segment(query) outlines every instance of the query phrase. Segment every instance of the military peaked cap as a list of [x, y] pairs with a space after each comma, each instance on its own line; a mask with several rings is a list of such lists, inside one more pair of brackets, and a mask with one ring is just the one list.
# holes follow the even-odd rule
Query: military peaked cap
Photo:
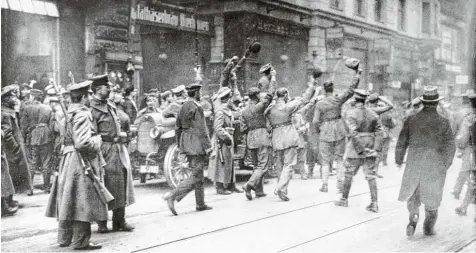
[[88, 87], [89, 86], [94, 82], [90, 80], [86, 80], [88, 81], [84, 81], [79, 83], [70, 84], [67, 89], [71, 92], [72, 91], [73, 91]]
[[42, 96], [43, 94], [44, 93], [40, 90], [36, 89], [31, 89], [30, 92], [31, 95], [34, 96]]
[[104, 75], [94, 76], [92, 77], [88, 80], [92, 81], [91, 85], [95, 87], [100, 86], [108, 86], [109, 84], [108, 75], [106, 74], [102, 74]]
[[18, 85], [13, 84], [11, 85], [6, 86], [1, 89], [1, 97], [2, 97], [6, 96], [11, 95], [12, 92], [18, 91], [19, 87]]
[[369, 95], [369, 94], [366, 90], [360, 89], [355, 89], [354, 92], [354, 97], [358, 99], [362, 99], [365, 100]]

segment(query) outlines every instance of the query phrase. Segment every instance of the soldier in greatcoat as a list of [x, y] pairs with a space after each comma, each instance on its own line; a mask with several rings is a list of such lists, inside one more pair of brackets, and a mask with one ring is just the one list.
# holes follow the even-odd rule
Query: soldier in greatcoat
[[[454, 195], [455, 199], [459, 199], [462, 189], [464, 185], [469, 179], [471, 168], [471, 155], [472, 151], [470, 145], [466, 144], [466, 139], [470, 137], [467, 135], [464, 142], [460, 142], [461, 145], [458, 145], [458, 157], [460, 157], [462, 161], [462, 165], [458, 174], [452, 193]], [[467, 116], [473, 113], [473, 109], [471, 106], [469, 99], [470, 91], [467, 92], [462, 98], [463, 107], [455, 114], [452, 128], [458, 137], [460, 131], [463, 126], [463, 122]]]
[[445, 182], [447, 170], [451, 166], [455, 153], [455, 144], [450, 122], [438, 114], [437, 109], [438, 103], [442, 99], [439, 95], [435, 86], [425, 86], [423, 95], [420, 98], [423, 104], [423, 109], [416, 114], [407, 118], [400, 133], [397, 144], [395, 154], [396, 163], [398, 167], [402, 166], [405, 155], [408, 151], [406, 165], [402, 181], [398, 201], [407, 201], [407, 207], [410, 215], [409, 218], [410, 222], [407, 226], [407, 236], [413, 236], [419, 217], [419, 208], [422, 202], [425, 206], [426, 215], [424, 223], [424, 235], [435, 235], [434, 226], [436, 222], [438, 214], [438, 209], [443, 196], [443, 189]]
[[2, 129], [1, 134], [1, 143], [2, 141], [1, 150], [1, 215], [4, 216], [12, 215], [17, 212], [18, 206], [14, 205], [10, 205], [9, 199], [15, 192], [15, 191], [10, 173], [8, 163], [4, 149], [4, 134]]
[[133, 86], [132, 85], [127, 87], [124, 91], [124, 97], [122, 103], [122, 105], [124, 108], [125, 113], [129, 116], [130, 120], [130, 122], [135, 122], [136, 118], [137, 118], [138, 110], [133, 94], [134, 93], [136, 92]]
[[179, 86], [171, 90], [173, 94], [173, 99], [168, 106], [164, 109], [162, 113], [165, 118], [167, 118], [171, 117], [176, 118], [180, 109], [181, 105], [185, 102], [185, 86], [183, 85], [179, 85]]
[[201, 92], [202, 85], [198, 84], [191, 84], [187, 89], [189, 99], [184, 103], [179, 112], [176, 123], [176, 142], [182, 154], [186, 155], [191, 171], [191, 176], [180, 183], [175, 190], [166, 193], [163, 197], [173, 215], [177, 215], [174, 205], [174, 201], [181, 201], [190, 191], [195, 190], [196, 211], [205, 211], [213, 208], [205, 204], [203, 183], [204, 179], [203, 171], [206, 161], [209, 157], [213, 159], [212, 147], [207, 127], [206, 127], [204, 111], [200, 104]]
[[233, 161], [234, 151], [234, 140], [233, 135], [235, 130], [233, 126], [234, 120], [230, 106], [231, 89], [227, 87], [222, 87], [217, 94], [216, 99], [219, 99], [219, 106], [215, 108], [214, 127], [214, 132], [211, 140], [213, 149], [216, 156], [210, 159], [209, 164], [208, 177], [214, 181], [216, 185], [217, 194], [228, 195], [234, 192], [241, 193], [242, 191], [238, 189], [235, 184], [235, 174]]
[[63, 155], [57, 178], [57, 184], [54, 185], [53, 190], [48, 203], [46, 214], [47, 217], [56, 217], [59, 223], [58, 228], [58, 244], [62, 247], [72, 246], [75, 250], [93, 250], [102, 248], [102, 245], [90, 243], [91, 231], [91, 223], [98, 221], [107, 220], [107, 204], [103, 203], [93, 184], [93, 180], [86, 174], [85, 168], [83, 164], [92, 168], [87, 173], [91, 173], [91, 176], [101, 177], [104, 160], [101, 159], [101, 136], [95, 134], [90, 110], [85, 105], [88, 99], [88, 92], [91, 82], [89, 81], [73, 84], [69, 87], [72, 103], [69, 105], [66, 117], [68, 118], [65, 130]]
[[472, 157], [476, 148], [476, 140], [471, 134], [475, 127], [476, 121], [476, 94], [468, 94], [468, 98], [471, 102], [471, 106], [470, 111], [462, 121], [458, 130], [458, 132], [455, 140], [458, 148], [461, 153], [461, 157], [463, 165], [460, 172], [458, 178], [462, 173], [464, 171], [467, 177], [462, 179], [463, 182], [468, 181], [468, 185], [467, 190], [462, 203], [455, 210], [458, 215], [465, 216], [467, 213], [467, 208], [471, 202], [473, 202], [476, 196], [476, 163]]
[[[33, 98], [33, 100], [23, 111], [20, 122], [22, 130], [23, 136], [29, 144], [31, 148], [31, 165], [32, 169], [31, 174], [33, 180], [34, 173], [37, 171], [41, 171], [43, 175], [44, 191], [48, 193], [50, 192], [50, 181], [52, 173], [51, 169], [52, 167], [52, 142], [51, 123], [53, 120], [53, 114], [49, 105], [42, 103], [43, 99], [43, 92], [35, 89], [31, 89], [30, 94]], [[31, 195], [34, 192], [30, 192]]]
[[[90, 102], [91, 111], [93, 118], [93, 126], [95, 133], [101, 136], [102, 140], [101, 150], [106, 162], [104, 179], [106, 188], [110, 191], [114, 198], [108, 205], [109, 210], [113, 211], [112, 223], [114, 231], [131, 231], [135, 228], [128, 224], [125, 219], [125, 207], [135, 203], [135, 198], [130, 160], [126, 144], [127, 133], [121, 131], [120, 123], [115, 105], [109, 99], [111, 89], [107, 74], [90, 78], [93, 82], [91, 86], [94, 94]], [[105, 233], [109, 232], [107, 225], [107, 220], [98, 222], [98, 232]]]
[[[5, 152], [5, 156], [9, 166], [9, 171], [13, 184], [16, 193], [20, 193], [32, 190], [33, 186], [30, 173], [30, 167], [25, 154], [24, 143], [19, 125], [19, 115], [13, 109], [15, 105], [19, 102], [17, 96], [18, 86], [14, 85], [8, 85], [10, 86], [3, 87], [1, 91], [1, 129], [4, 135], [2, 143], [2, 147]], [[13, 194], [9, 196], [7, 201], [10, 206], [15, 206], [19, 203], [13, 200]]]
[[345, 125], [341, 117], [342, 107], [346, 101], [350, 99], [353, 95], [353, 90], [358, 87], [360, 80], [361, 70], [358, 69], [358, 63], [355, 69], [356, 73], [349, 88], [342, 94], [338, 96], [334, 96], [334, 83], [331, 81], [324, 82], [323, 86], [325, 93], [325, 97], [320, 100], [316, 105], [313, 120], [313, 125], [319, 134], [319, 150], [322, 160], [322, 186], [320, 190], [322, 192], [328, 192], [328, 181], [330, 169], [333, 161], [337, 161], [337, 168], [338, 172], [337, 177], [338, 183], [337, 187], [340, 192], [342, 182], [344, 178], [343, 157], [345, 149], [345, 144], [346, 132]]
[[375, 165], [378, 153], [381, 149], [381, 143], [383, 131], [377, 114], [369, 108], [365, 108], [365, 103], [368, 93], [364, 90], [356, 89], [354, 92], [355, 106], [347, 111], [346, 124], [349, 129], [349, 133], [350, 139], [346, 147], [345, 176], [342, 189], [342, 198], [334, 205], [348, 207], [348, 197], [353, 179], [353, 177], [358, 171], [362, 167], [370, 189], [371, 201], [370, 205], [365, 208], [372, 212], [378, 212], [377, 193], [376, 170]]
[[292, 123], [292, 114], [309, 102], [314, 93], [316, 88], [314, 84], [310, 84], [306, 91], [300, 98], [290, 101], [289, 92], [286, 88], [279, 88], [276, 92], [277, 99], [275, 103], [270, 104], [266, 110], [265, 114], [269, 121], [272, 131], [272, 141], [273, 149], [282, 162], [281, 170], [277, 185], [274, 193], [279, 196], [279, 198], [285, 201], [289, 201], [289, 197], [287, 195], [288, 185], [293, 175], [294, 167], [297, 163], [297, 149], [299, 145], [299, 135]]

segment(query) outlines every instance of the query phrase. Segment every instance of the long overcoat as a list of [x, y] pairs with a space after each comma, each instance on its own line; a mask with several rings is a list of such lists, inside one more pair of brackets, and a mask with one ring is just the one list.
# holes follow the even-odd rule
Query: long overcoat
[[[216, 156], [210, 159], [209, 164], [208, 177], [215, 182], [223, 183], [226, 184], [235, 182], [233, 159], [234, 152], [233, 151], [233, 134], [234, 130], [233, 125], [233, 118], [231, 110], [225, 106], [222, 105], [216, 112], [214, 123], [214, 131], [212, 139], [212, 146]], [[223, 141], [227, 140], [232, 143], [230, 146], [226, 145]], [[221, 153], [222, 155], [223, 160], [221, 160]]]
[[438, 114], [435, 108], [424, 107], [421, 111], [414, 115], [409, 116], [405, 121], [399, 136], [395, 153], [396, 164], [402, 164], [406, 153], [408, 152], [405, 169], [401, 185], [398, 201], [407, 201], [414, 193], [418, 186], [420, 190], [420, 199], [423, 204], [433, 207], [438, 207], [442, 199], [444, 185], [447, 171], [452, 163], [456, 149], [451, 126], [449, 121]]
[[2, 142], [2, 147], [5, 151], [6, 156], [9, 166], [9, 170], [16, 193], [21, 193], [31, 189], [32, 185], [30, 173], [30, 168], [25, 154], [24, 143], [18, 123], [18, 114], [12, 109], [2, 107], [1, 112], [2, 117], [1, 122], [1, 129], [4, 134], [4, 139]]
[[124, 143], [105, 141], [105, 137], [114, 138], [118, 137], [121, 130], [119, 118], [118, 118], [115, 105], [108, 101], [101, 101], [96, 98], [92, 99], [90, 104], [92, 109], [91, 111], [93, 118], [93, 128], [95, 132], [103, 137], [103, 142], [101, 146], [101, 151], [106, 163], [104, 167], [105, 171], [105, 175], [104, 179], [106, 187], [114, 197], [113, 201], [109, 202], [109, 210], [112, 210], [130, 205], [135, 203], [135, 197], [130, 159], [126, 145]]
[[3, 136], [3, 130], [1, 133], [1, 139], [2, 143], [1, 150], [1, 197], [7, 197], [14, 194], [16, 192], [15, 191], [12, 180], [10, 175], [8, 163], [5, 152], [4, 153]]
[[476, 122], [476, 111], [470, 110], [469, 112], [459, 125], [455, 140], [457, 146], [462, 154], [462, 166], [461, 171], [476, 170], [476, 166], [473, 160], [473, 151], [476, 147], [475, 140], [471, 138], [471, 132], [473, 127]]
[[92, 117], [87, 107], [81, 104], [69, 104], [68, 113], [68, 117], [70, 120], [65, 133], [65, 145], [58, 175], [52, 189], [46, 210], [46, 217], [55, 217], [59, 220], [71, 220], [89, 222], [107, 220], [107, 205], [101, 202], [101, 200], [93, 185], [92, 181], [85, 173], [79, 159], [78, 152], [80, 152], [84, 161], [90, 165], [96, 176], [100, 177], [104, 163], [100, 155], [100, 148], [101, 142], [98, 136], [93, 137], [92, 124]]

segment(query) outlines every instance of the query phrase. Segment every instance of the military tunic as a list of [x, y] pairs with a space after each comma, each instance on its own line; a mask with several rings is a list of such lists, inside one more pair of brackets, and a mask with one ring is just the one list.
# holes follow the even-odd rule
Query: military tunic
[[1, 149], [1, 197], [8, 197], [14, 194], [16, 192], [15, 191], [10, 173], [7, 159], [6, 154], [4, 150], [5, 146], [4, 145], [4, 136], [3, 131], [2, 129], [1, 136], [1, 140], [2, 144]]

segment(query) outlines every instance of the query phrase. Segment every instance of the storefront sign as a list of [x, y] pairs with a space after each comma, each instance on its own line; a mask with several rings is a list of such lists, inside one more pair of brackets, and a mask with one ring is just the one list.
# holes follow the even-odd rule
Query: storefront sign
[[373, 41], [373, 47], [372, 54], [374, 58], [374, 65], [377, 66], [386, 66], [390, 65], [391, 55], [391, 48], [392, 50], [391, 42], [389, 38], [378, 38]]
[[467, 75], [457, 75], [455, 80], [456, 84], [461, 85], [468, 84], [469, 82], [469, 76]]
[[461, 71], [461, 67], [457, 65], [453, 65], [447, 64], [445, 66], [445, 70], [448, 71], [458, 73], [462, 72]]
[[276, 34], [286, 36], [298, 38], [307, 40], [308, 36], [307, 28], [290, 23], [279, 20], [268, 18], [263, 16], [259, 16], [257, 20], [257, 24], [256, 25], [257, 29], [264, 32]]
[[333, 27], [331, 28], [327, 28], [326, 31], [326, 38], [325, 42], [326, 46], [326, 58], [329, 59], [340, 59], [343, 57], [344, 37], [344, 28], [342, 27]]
[[[192, 14], [185, 13], [176, 11], [172, 11], [168, 9], [155, 10], [149, 7], [138, 4], [136, 8], [132, 8], [131, 15], [132, 19], [148, 21], [155, 24], [160, 25], [164, 25], [168, 27], [173, 27], [178, 29], [193, 30], [195, 29], [195, 19]], [[202, 20], [197, 20], [197, 31], [208, 32], [210, 31], [210, 22]]]

